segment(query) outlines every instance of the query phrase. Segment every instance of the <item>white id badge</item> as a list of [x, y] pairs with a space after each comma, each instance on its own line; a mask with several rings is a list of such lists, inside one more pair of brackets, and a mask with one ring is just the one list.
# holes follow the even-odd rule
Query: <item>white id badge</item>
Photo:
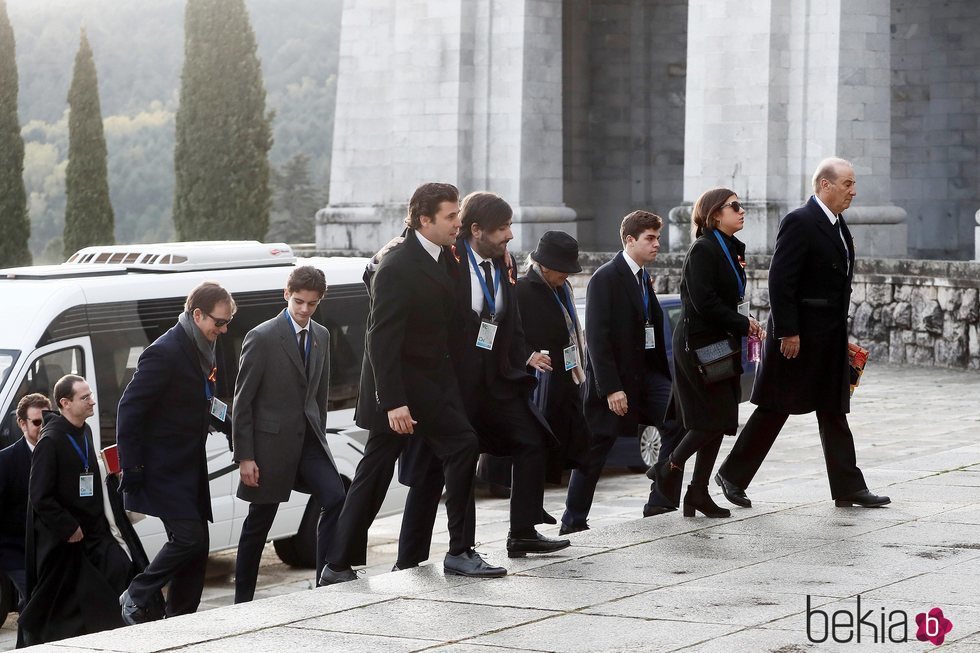
[[79, 497], [90, 497], [94, 495], [94, 474], [83, 474], [85, 473], [79, 475]]
[[737, 308], [738, 313], [746, 317], [750, 317], [750, 302], [746, 301], [739, 304]]
[[492, 322], [482, 319], [476, 342], [476, 347], [487, 350], [492, 350], [498, 326]]
[[656, 338], [655, 329], [653, 325], [648, 324], [644, 327], [645, 335], [645, 349], [656, 349]]
[[577, 346], [573, 344], [563, 349], [564, 368], [565, 372], [571, 370], [579, 366]]
[[220, 421], [225, 421], [227, 413], [227, 405], [216, 397], [213, 397], [211, 401], [210, 414]]

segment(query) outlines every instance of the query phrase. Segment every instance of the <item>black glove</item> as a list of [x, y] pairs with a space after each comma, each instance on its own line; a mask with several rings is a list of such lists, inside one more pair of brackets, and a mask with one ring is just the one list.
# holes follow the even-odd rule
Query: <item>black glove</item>
[[144, 486], [144, 474], [142, 466], [134, 468], [123, 469], [119, 486], [120, 491], [125, 492], [130, 492], [134, 493], [139, 491]]

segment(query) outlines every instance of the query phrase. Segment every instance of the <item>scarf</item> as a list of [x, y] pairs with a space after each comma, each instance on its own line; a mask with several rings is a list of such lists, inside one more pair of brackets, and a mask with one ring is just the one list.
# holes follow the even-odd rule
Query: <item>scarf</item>
[[206, 376], [210, 375], [216, 364], [216, 359], [214, 349], [214, 344], [208, 341], [195, 323], [190, 312], [184, 310], [179, 317], [178, 322], [185, 332], [195, 345], [199, 358], [200, 365], [202, 370]]
[[[566, 324], [566, 328], [569, 334], [569, 345], [574, 344], [577, 348], [579, 364], [570, 370], [573, 381], [578, 386], [587, 380], [583, 368], [585, 362], [584, 353], [584, 340], [578, 320], [572, 317], [563, 301], [558, 301]], [[549, 289], [557, 295], [557, 289], [553, 288], [545, 281], [537, 262], [532, 261], [531, 266], [534, 271]], [[571, 285], [566, 281], [564, 285], [570, 298], [572, 306], [575, 306], [575, 296]]]

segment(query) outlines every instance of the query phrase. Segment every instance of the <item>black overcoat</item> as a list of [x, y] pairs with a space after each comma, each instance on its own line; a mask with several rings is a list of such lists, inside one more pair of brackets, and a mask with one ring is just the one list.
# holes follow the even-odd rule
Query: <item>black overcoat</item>
[[[693, 349], [726, 339], [738, 347], [741, 337], [748, 334], [749, 319], [737, 312], [740, 300], [738, 279], [745, 283], [745, 273], [739, 261], [744, 259], [744, 245], [738, 239], [722, 237], [736, 267], [733, 267], [713, 232], [698, 237], [690, 248], [683, 264], [680, 292], [682, 305], [682, 316], [673, 334], [674, 372], [671, 409], [685, 428], [734, 434], [738, 425], [738, 407], [741, 396], [739, 377], [709, 385], [703, 384]], [[740, 358], [737, 365], [741, 368]]]
[[[663, 313], [651, 282], [649, 287], [651, 314], [650, 320], [654, 325], [658, 346], [651, 350], [646, 350], [644, 329], [646, 321], [640, 287], [627, 262], [622, 251], [614, 259], [599, 267], [589, 282], [586, 299], [587, 383], [585, 398], [585, 412], [592, 434], [635, 435], [640, 421], [640, 399], [647, 370], [653, 369], [670, 378], [664, 344]], [[626, 391], [629, 409], [624, 417], [616, 416], [608, 407], [606, 396], [617, 391]]]
[[549, 451], [549, 480], [553, 480], [555, 468], [560, 469], [577, 467], [587, 459], [590, 436], [588, 426], [585, 419], [581, 386], [575, 384], [570, 371], [564, 371], [562, 352], [569, 344], [570, 337], [564, 315], [555, 292], [532, 267], [526, 275], [517, 281], [516, 292], [522, 318], [525, 341], [532, 351], [548, 350], [553, 362], [553, 371], [550, 376], [550, 384], [544, 414], [559, 444], [557, 448]]
[[117, 414], [117, 441], [121, 467], [125, 469], [142, 465], [144, 472], [144, 486], [138, 490], [124, 492], [125, 509], [163, 518], [213, 520], [207, 475], [206, 444], [210, 421], [210, 403], [206, 393], [206, 381], [195, 345], [179, 323], [148, 346], [139, 357], [135, 374], [120, 398]]
[[31, 462], [31, 452], [25, 438], [21, 437], [18, 441], [0, 451], [0, 570], [21, 570], [25, 568], [25, 529], [28, 499], [28, 486]]
[[[751, 399], [752, 403], [781, 413], [800, 414], [821, 410], [843, 413], [849, 412], [849, 367], [847, 357], [847, 321], [854, 264], [854, 241], [841, 215], [839, 233], [812, 196], [806, 205], [787, 214], [780, 223], [769, 273], [769, 290], [771, 310], [761, 364], [757, 372]], [[800, 353], [796, 359], [787, 359], [779, 351], [779, 337], [800, 335]], [[847, 243], [846, 253], [841, 234]]]

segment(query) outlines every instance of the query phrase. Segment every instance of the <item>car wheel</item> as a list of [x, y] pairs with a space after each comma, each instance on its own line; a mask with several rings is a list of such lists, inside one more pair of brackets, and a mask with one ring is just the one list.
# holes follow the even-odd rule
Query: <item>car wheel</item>
[[4, 623], [11, 610], [16, 606], [18, 598], [17, 590], [10, 579], [4, 573], [0, 572], [0, 624]]
[[639, 438], [639, 450], [640, 456], [646, 466], [651, 467], [657, 462], [661, 447], [661, 435], [658, 429], [654, 426], [646, 426], [641, 432]]
[[278, 556], [282, 562], [292, 567], [311, 569], [316, 569], [316, 532], [320, 509], [320, 503], [311, 495], [296, 534], [292, 537], [274, 540], [273, 545]]

